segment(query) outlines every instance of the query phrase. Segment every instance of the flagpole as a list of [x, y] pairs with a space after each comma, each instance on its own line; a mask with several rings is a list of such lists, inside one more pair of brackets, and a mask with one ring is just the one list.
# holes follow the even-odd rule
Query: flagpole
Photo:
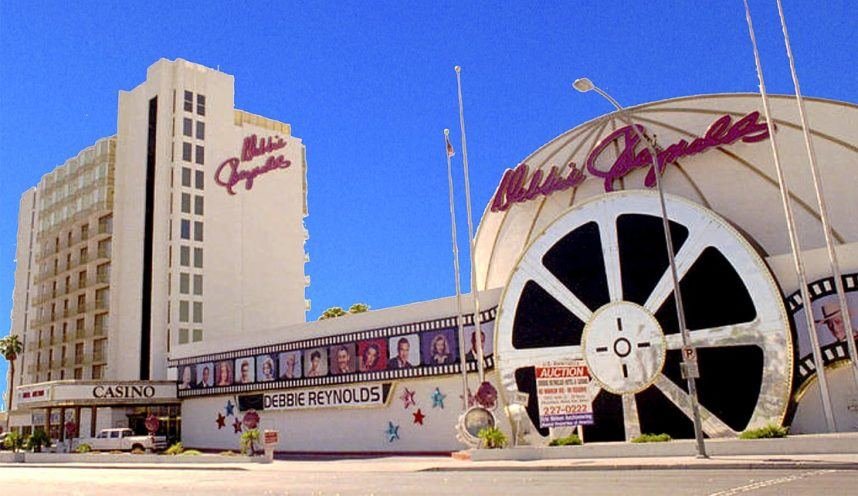
[[480, 324], [480, 308], [477, 284], [475, 260], [475, 242], [472, 218], [467, 151], [462, 92], [461, 79], [461, 67], [457, 65], [454, 69], [456, 73], [459, 111], [461, 133], [465, 191], [470, 253], [471, 290], [474, 307], [474, 341], [476, 346], [478, 373], [480, 385], [485, 381], [483, 339], [483, 335]]
[[835, 432], [836, 428], [831, 405], [830, 394], [812, 312], [810, 295], [808, 289], [804, 267], [800, 251], [800, 246], [795, 229], [794, 215], [789, 195], [789, 191], [780, 162], [774, 126], [771, 116], [760, 59], [755, 36], [748, 1], [744, 0], [746, 19], [753, 48], [758, 79], [773, 156], [787, 227], [794, 265], [805, 310], [805, 318], [818, 380], [823, 410], [828, 431]]
[[819, 209], [831, 269], [841, 311], [843, 324], [847, 332], [847, 348], [852, 364], [852, 373], [854, 382], [858, 387], [858, 352], [856, 348], [851, 319], [851, 313], [849, 309], [839, 264], [835, 250], [827, 204], [824, 195], [823, 187], [817, 164], [815, 150], [812, 143], [804, 105], [788, 33], [781, 0], [777, 0], [777, 4], [788, 58], [795, 90], [796, 98], [811, 172]]
[[467, 410], [469, 393], [468, 389], [466, 356], [464, 345], [464, 318], [461, 294], [459, 256], [457, 238], [452, 171], [451, 159], [454, 154], [452, 146], [449, 140], [449, 129], [444, 129], [445, 147], [445, 153], [447, 165], [447, 173], [449, 192], [449, 207], [451, 219], [452, 244], [457, 310], [457, 315], [459, 350], [459, 360], [462, 377], [462, 382], [463, 392], [462, 396], [463, 406], [463, 411]]

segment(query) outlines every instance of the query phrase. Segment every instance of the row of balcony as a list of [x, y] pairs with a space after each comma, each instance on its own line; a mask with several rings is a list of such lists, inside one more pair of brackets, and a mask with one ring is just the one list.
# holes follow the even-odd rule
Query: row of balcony
[[[101, 211], [108, 212], [113, 210], [113, 188], [109, 187], [107, 194], [107, 199], [94, 203], [89, 206], [65, 219], [48, 226], [40, 226], [36, 236], [37, 242], [42, 243], [54, 236], [61, 231], [71, 225], [80, 223], [87, 219], [95, 213]], [[110, 232], [105, 233], [110, 235]]]
[[56, 291], [36, 296], [32, 301], [32, 305], [38, 305], [46, 303], [52, 300], [58, 299], [73, 295], [83, 290], [102, 287], [109, 284], [110, 275], [107, 273], [103, 273], [89, 276], [82, 281], [78, 280], [78, 283], [64, 288], [60, 288]]
[[77, 247], [89, 242], [91, 240], [99, 240], [109, 238], [112, 234], [112, 228], [108, 226], [101, 226], [93, 233], [88, 231], [83, 232], [76, 228], [70, 240], [67, 236], [59, 237], [59, 243], [57, 243], [56, 238], [52, 241], [47, 239], [43, 244], [42, 248], [36, 253], [35, 259], [37, 263], [41, 262], [48, 258], [59, 254], [68, 249]]
[[43, 338], [39, 340], [33, 340], [32, 343], [39, 349], [48, 348], [51, 346], [65, 344], [71, 344], [77, 341], [90, 338], [97, 338], [106, 336], [107, 332], [106, 326], [97, 326], [75, 330], [67, 333], [64, 339], [61, 335], [56, 335], [52, 338]]
[[35, 318], [30, 322], [30, 327], [35, 328], [40, 327], [47, 324], [68, 318], [72, 318], [78, 315], [93, 311], [105, 311], [109, 310], [109, 303], [106, 299], [98, 299], [94, 302], [90, 302], [82, 306], [77, 306], [65, 309], [61, 309], [49, 315], [40, 316]]
[[73, 360], [71, 357], [61, 358], [50, 363], [46, 362], [39, 364], [31, 364], [27, 366], [27, 374], [32, 375], [40, 372], [51, 371], [56, 371], [68, 367], [78, 367], [96, 365], [102, 365], [106, 363], [105, 352], [93, 354], [91, 357], [85, 357], [82, 355], [75, 356]]
[[84, 265], [90, 262], [108, 261], [111, 255], [110, 250], [105, 248], [97, 250], [95, 258], [90, 259], [88, 255], [83, 257], [79, 256], [73, 257], [71, 261], [65, 267], [57, 266], [56, 268], [50, 267], [36, 272], [33, 283], [38, 284], [54, 277], [65, 275], [67, 273], [80, 268]]

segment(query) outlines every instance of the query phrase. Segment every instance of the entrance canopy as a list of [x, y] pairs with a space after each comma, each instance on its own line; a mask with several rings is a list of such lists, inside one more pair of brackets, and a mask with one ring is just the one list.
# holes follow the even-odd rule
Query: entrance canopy
[[22, 386], [16, 389], [16, 406], [20, 409], [31, 409], [90, 406], [100, 407], [173, 404], [178, 403], [175, 381], [53, 381]]

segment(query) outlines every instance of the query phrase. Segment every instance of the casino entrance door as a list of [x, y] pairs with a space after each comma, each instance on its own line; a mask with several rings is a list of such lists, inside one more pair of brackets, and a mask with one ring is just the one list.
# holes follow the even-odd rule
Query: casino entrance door
[[135, 434], [148, 434], [145, 425], [146, 418], [151, 414], [155, 415], [159, 421], [159, 428], [156, 435], [161, 436], [166, 436], [168, 445], [170, 445], [181, 440], [181, 405], [159, 405], [157, 406], [141, 406], [129, 407], [127, 410], [128, 427], [133, 430]]

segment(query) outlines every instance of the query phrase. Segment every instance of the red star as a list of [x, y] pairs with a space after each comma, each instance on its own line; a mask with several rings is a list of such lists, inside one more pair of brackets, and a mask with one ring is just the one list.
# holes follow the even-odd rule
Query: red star
[[242, 431], [242, 424], [241, 422], [237, 417], [232, 424], [232, 425], [234, 429], [234, 433], [241, 433]]
[[414, 418], [413, 419], [413, 423], [416, 424], [423, 425], [423, 421], [425, 417], [425, 416], [419, 408], [417, 411], [412, 414]]
[[225, 421], [226, 417], [224, 417], [219, 411], [218, 414], [216, 421], [219, 430], [225, 427]]

